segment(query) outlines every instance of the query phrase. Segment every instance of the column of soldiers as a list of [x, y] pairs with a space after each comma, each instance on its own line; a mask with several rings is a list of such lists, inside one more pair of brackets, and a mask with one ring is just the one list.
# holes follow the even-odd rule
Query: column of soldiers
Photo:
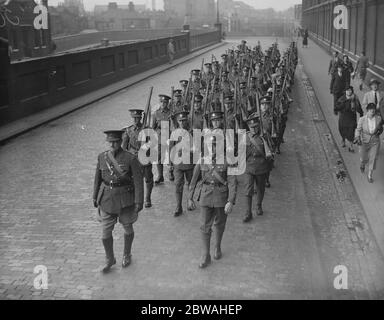
[[[164, 183], [164, 161], [166, 157], [163, 151], [169, 149], [178, 142], [173, 142], [167, 146], [161, 137], [161, 124], [168, 121], [170, 130], [181, 128], [190, 135], [192, 141], [193, 129], [209, 129], [213, 132], [220, 129], [246, 130], [246, 168], [244, 176], [246, 213], [242, 220], [245, 224], [253, 219], [252, 208], [253, 197], [256, 193], [257, 215], [263, 215], [262, 204], [266, 187], [270, 187], [269, 176], [274, 166], [275, 155], [281, 153], [289, 108], [292, 101], [289, 95], [294, 81], [294, 75], [298, 59], [296, 43], [292, 42], [282, 55], [276, 42], [264, 53], [259, 42], [252, 50], [244, 39], [236, 48], [229, 49], [221, 55], [221, 62], [212, 55], [211, 61], [202, 64], [200, 69], [191, 70], [188, 80], [180, 80], [181, 89], [171, 88], [171, 95], [160, 94], [160, 108], [151, 114], [148, 103], [144, 110], [136, 109], [130, 110], [135, 124], [122, 130], [105, 132], [112, 149], [99, 155], [95, 181], [94, 204], [99, 210], [103, 228], [103, 241], [107, 258], [103, 271], [107, 272], [116, 261], [113, 254], [112, 229], [118, 218], [125, 228], [127, 236], [123, 262], [123, 266], [129, 265], [133, 238], [133, 224], [137, 219], [137, 214], [145, 204], [146, 209], [152, 206], [151, 195], [153, 187]], [[203, 254], [199, 267], [204, 268], [211, 263], [210, 247], [212, 228], [215, 227], [215, 238], [214, 259], [220, 259], [222, 255], [221, 242], [226, 224], [226, 218], [235, 204], [237, 196], [237, 177], [230, 174], [228, 162], [218, 164], [216, 148], [223, 141], [217, 141], [218, 137], [211, 137], [212, 148], [205, 153], [203, 141], [198, 147], [191, 144], [190, 155], [190, 162], [173, 164], [169, 153], [169, 180], [175, 182], [175, 218], [183, 214], [183, 194], [185, 181], [188, 185], [187, 210], [195, 210], [197, 200], [200, 206]], [[152, 164], [140, 165], [137, 153], [144, 143], [138, 140], [139, 132], [144, 128], [152, 128], [158, 133], [159, 161], [156, 180], [153, 179]], [[200, 162], [193, 164], [193, 152], [200, 151]], [[126, 201], [122, 195], [126, 188], [131, 194]], [[111, 209], [105, 205], [116, 201], [116, 206]], [[235, 139], [234, 149], [236, 154], [238, 141]], [[224, 140], [225, 149], [230, 148]]]

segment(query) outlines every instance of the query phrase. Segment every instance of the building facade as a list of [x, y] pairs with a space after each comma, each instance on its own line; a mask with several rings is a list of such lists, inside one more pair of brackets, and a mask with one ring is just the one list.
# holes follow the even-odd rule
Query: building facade
[[[341, 1], [311, 0], [303, 0], [302, 5], [302, 20], [303, 28], [307, 28], [312, 39], [328, 49], [335, 49], [350, 56], [355, 62], [364, 50], [372, 66], [369, 71], [369, 76], [374, 76], [384, 78], [384, 38], [383, 34], [384, 26], [384, 0], [345, 0]], [[335, 29], [334, 22], [338, 15], [334, 10], [336, 5], [344, 5], [347, 9], [346, 13], [347, 21], [347, 29]]]
[[116, 2], [112, 2], [108, 4], [108, 8], [106, 11], [102, 11], [94, 17], [94, 28], [100, 31], [112, 31], [127, 30], [135, 28], [138, 29], [143, 29], [150, 28], [151, 25], [150, 18], [143, 13], [136, 11], [135, 6], [132, 1], [128, 4], [128, 9], [124, 9], [118, 6]]

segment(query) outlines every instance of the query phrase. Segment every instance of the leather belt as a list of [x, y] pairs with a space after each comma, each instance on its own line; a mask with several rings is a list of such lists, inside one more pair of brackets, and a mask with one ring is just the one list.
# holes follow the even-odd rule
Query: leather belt
[[222, 183], [218, 182], [205, 181], [204, 184], [208, 185], [217, 186], [224, 186]]
[[115, 182], [109, 181], [111, 182], [104, 181], [103, 182], [106, 186], [111, 188], [111, 189], [115, 187], [120, 187], [127, 186], [131, 185], [127, 182]]

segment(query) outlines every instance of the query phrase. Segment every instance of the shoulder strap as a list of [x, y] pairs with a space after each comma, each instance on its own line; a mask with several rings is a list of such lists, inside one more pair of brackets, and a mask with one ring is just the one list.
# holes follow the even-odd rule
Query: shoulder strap
[[263, 150], [261, 150], [255, 139], [253, 137], [249, 135], [250, 140], [252, 144], [259, 152], [264, 153]]
[[213, 168], [212, 173], [217, 180], [224, 185], [227, 185], [227, 183], [217, 171]]
[[108, 158], [112, 163], [114, 168], [115, 168], [119, 175], [123, 176], [125, 173], [120, 167], [113, 155], [111, 151], [108, 151], [107, 154]]

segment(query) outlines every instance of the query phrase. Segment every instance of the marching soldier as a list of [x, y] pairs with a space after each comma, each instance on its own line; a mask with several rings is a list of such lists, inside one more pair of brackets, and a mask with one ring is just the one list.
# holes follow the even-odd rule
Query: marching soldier
[[[142, 142], [138, 140], [139, 133], [143, 129], [143, 125], [141, 121], [144, 111], [139, 109], [132, 109], [129, 110], [134, 121], [134, 124], [128, 127], [122, 129], [124, 132], [122, 138], [122, 148], [138, 157], [138, 153], [141, 147]], [[151, 195], [154, 183], [153, 176], [152, 168], [152, 164], [150, 163], [142, 166], [145, 182], [146, 187], [145, 200], [144, 207], [148, 208], [152, 207], [151, 200]]]
[[122, 264], [123, 269], [131, 263], [131, 249], [134, 236], [133, 224], [138, 220], [138, 213], [143, 209], [143, 176], [141, 167], [136, 157], [130, 153], [121, 148], [123, 131], [119, 130], [113, 130], [103, 132], [107, 135], [106, 139], [110, 146], [110, 150], [99, 154], [94, 181], [93, 202], [99, 213], [98, 219], [101, 223], [102, 229], [102, 241], [106, 255], [106, 262], [102, 269], [103, 273], [107, 273], [116, 262], [113, 247], [113, 239], [112, 232], [118, 219], [123, 226], [124, 230], [124, 252]]
[[244, 66], [242, 72], [241, 76], [239, 78], [240, 83], [241, 83], [243, 82], [247, 84], [248, 82], [249, 68], [248, 66]]
[[237, 115], [234, 108], [234, 101], [233, 96], [228, 96], [224, 98], [224, 107], [225, 107], [227, 111], [226, 125], [226, 129], [235, 129], [236, 127], [236, 119]]
[[[189, 163], [184, 163], [182, 162], [179, 164], [174, 163], [175, 186], [176, 204], [176, 209], [174, 213], [174, 217], [180, 216], [183, 212], [182, 204], [184, 184], [186, 179], [189, 187], [192, 178], [194, 166], [193, 161], [193, 157], [192, 148], [188, 148], [190, 149], [183, 152], [189, 152]], [[192, 139], [190, 135], [190, 130], [188, 118], [188, 112], [182, 111], [174, 115], [176, 120], [178, 128], [186, 130], [185, 132], [189, 137], [191, 143], [192, 143]], [[179, 150], [179, 157], [181, 157], [183, 150]]]
[[201, 74], [200, 70], [199, 69], [196, 69], [192, 70], [192, 78], [193, 76], [192, 83], [192, 92], [195, 96], [196, 95], [200, 93], [200, 89], [202, 85]]
[[247, 87], [247, 83], [245, 82], [241, 82], [240, 85], [240, 95], [239, 99], [240, 105], [242, 112], [245, 112], [245, 119], [252, 111], [252, 106], [249, 105], [249, 99]]
[[180, 80], [180, 82], [179, 82], [182, 88], [182, 96], [184, 101], [182, 102], [188, 105], [188, 109], [187, 111], [189, 112], [190, 105], [189, 105], [192, 95], [189, 89], [189, 80]]
[[174, 98], [175, 100], [173, 102], [171, 101], [170, 109], [173, 114], [177, 113], [184, 110], [184, 107], [182, 99], [183, 97], [183, 91], [180, 89], [175, 89], [174, 92]]
[[202, 77], [203, 88], [204, 87], [209, 87], [211, 91], [211, 87], [212, 81], [213, 80], [215, 75], [214, 74], [212, 68], [212, 63], [206, 63], [203, 65], [207, 68], [206, 69]]
[[222, 60], [221, 65], [221, 70], [224, 71], [228, 71], [229, 67], [229, 63], [228, 54], [225, 53], [221, 55]]
[[[200, 205], [201, 223], [200, 227], [203, 247], [203, 253], [199, 268], [205, 268], [211, 263], [210, 246], [212, 230], [212, 226], [215, 226], [215, 231], [216, 237], [214, 253], [214, 259], [219, 260], [222, 256], [221, 244], [226, 224], [228, 214], [230, 214], [235, 203], [237, 190], [237, 183], [236, 176], [228, 174], [228, 166], [226, 162], [222, 164], [216, 163], [217, 157], [216, 144], [213, 140], [212, 147], [212, 152], [201, 160], [201, 162], [195, 166], [192, 179], [189, 190], [189, 199], [188, 204], [191, 209], [195, 209], [194, 196], [195, 192]], [[223, 112], [214, 112], [210, 114], [210, 118], [213, 123], [213, 128], [219, 128], [223, 120]], [[200, 183], [201, 189], [196, 189], [197, 182], [201, 179]]]
[[203, 96], [199, 94], [195, 96], [194, 95], [193, 114], [193, 120], [192, 118], [192, 114], [191, 112], [190, 118], [190, 122], [192, 126], [192, 129], [198, 129], [202, 130], [204, 127], [204, 118], [205, 116], [202, 107]]
[[228, 75], [229, 72], [227, 71], [223, 71], [222, 74], [221, 90], [224, 94], [224, 96], [228, 96], [233, 94], [233, 92], [234, 84], [229, 80]]
[[257, 215], [263, 215], [262, 203], [265, 191], [265, 186], [267, 175], [270, 170], [270, 165], [268, 159], [270, 154], [266, 152], [266, 142], [262, 135], [260, 128], [260, 123], [259, 114], [255, 113], [246, 120], [250, 130], [247, 134], [246, 143], [246, 170], [244, 174], [245, 194], [246, 206], [247, 204], [246, 214], [243, 220], [244, 224], [252, 220], [252, 199], [254, 192], [255, 182], [257, 187], [256, 197], [257, 207]]
[[[159, 163], [157, 164], [158, 176], [155, 181], [155, 185], [158, 185], [164, 182], [163, 168], [163, 164], [161, 163], [163, 156], [161, 152], [163, 148], [165, 151], [165, 146], [161, 147], [161, 121], [170, 121], [171, 117], [171, 111], [169, 107], [169, 102], [171, 99], [169, 96], [162, 94], [159, 95], [161, 105], [159, 109], [154, 112], [153, 116], [152, 129], [156, 131], [159, 141], [158, 140], [159, 154]], [[169, 174], [169, 180], [172, 181], [174, 180], [173, 172], [170, 169]]]

